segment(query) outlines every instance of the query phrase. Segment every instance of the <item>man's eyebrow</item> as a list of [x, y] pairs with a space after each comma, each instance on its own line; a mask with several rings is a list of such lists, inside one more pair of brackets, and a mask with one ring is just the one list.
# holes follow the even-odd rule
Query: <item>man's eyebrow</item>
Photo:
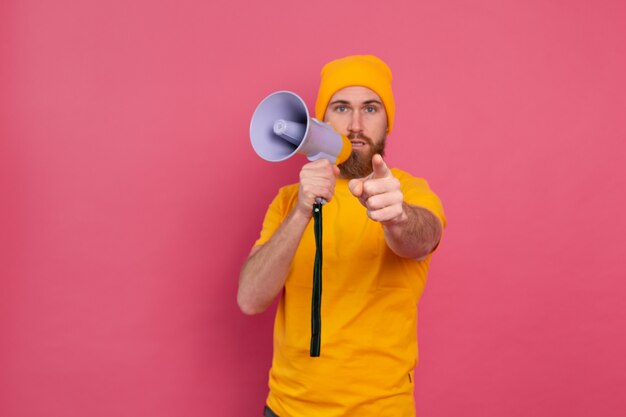
[[[340, 104], [345, 104], [349, 105], [351, 104], [350, 102], [346, 100], [338, 99], [339, 100], [334, 100], [329, 103], [329, 105]], [[373, 99], [371, 100], [364, 101], [362, 104], [364, 105], [373, 104], [383, 105], [381, 101], [376, 99]]]
[[338, 104], [351, 104], [348, 101], [344, 100], [334, 100], [329, 103], [329, 105]]

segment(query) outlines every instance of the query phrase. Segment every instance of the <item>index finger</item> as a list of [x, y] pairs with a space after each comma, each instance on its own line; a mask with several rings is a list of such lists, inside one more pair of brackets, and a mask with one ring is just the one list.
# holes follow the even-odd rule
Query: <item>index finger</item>
[[377, 179], [388, 177], [390, 175], [390, 171], [380, 154], [375, 154], [372, 159], [373, 173], [372, 178]]

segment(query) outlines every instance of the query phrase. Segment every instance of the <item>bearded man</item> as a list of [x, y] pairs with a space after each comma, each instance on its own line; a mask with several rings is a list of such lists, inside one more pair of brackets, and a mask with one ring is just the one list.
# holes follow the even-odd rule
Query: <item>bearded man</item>
[[[299, 183], [281, 188], [267, 211], [261, 233], [241, 271], [238, 295], [239, 306], [245, 314], [261, 313], [282, 293], [275, 320], [273, 361], [269, 377], [270, 388], [264, 416], [296, 417], [367, 416], [414, 417], [413, 376], [418, 357], [416, 328], [418, 303], [424, 288], [431, 255], [439, 243], [446, 220], [440, 200], [429, 188], [425, 180], [388, 166], [383, 160], [386, 138], [393, 128], [395, 107], [391, 86], [391, 71], [383, 61], [373, 56], [351, 56], [330, 62], [323, 68], [315, 115], [351, 140], [353, 150], [350, 158], [338, 167], [323, 159], [308, 163], [301, 168]], [[324, 207], [324, 289], [322, 307], [322, 353], [320, 357], [310, 357], [312, 275], [315, 253], [312, 207], [318, 196], [329, 202]]]

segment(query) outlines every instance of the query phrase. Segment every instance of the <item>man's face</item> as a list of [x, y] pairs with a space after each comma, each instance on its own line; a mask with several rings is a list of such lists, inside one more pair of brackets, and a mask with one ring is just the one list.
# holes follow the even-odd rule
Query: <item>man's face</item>
[[383, 156], [387, 131], [387, 115], [381, 99], [376, 93], [368, 88], [360, 86], [351, 86], [338, 91], [331, 97], [323, 120], [328, 123], [336, 130], [350, 139], [353, 149], [350, 158], [339, 166], [342, 178], [358, 178], [368, 176], [372, 171], [371, 159], [376, 152]]

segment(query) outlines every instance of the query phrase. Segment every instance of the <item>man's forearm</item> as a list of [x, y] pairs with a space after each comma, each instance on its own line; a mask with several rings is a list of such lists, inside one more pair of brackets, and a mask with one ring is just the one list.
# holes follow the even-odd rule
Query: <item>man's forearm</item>
[[413, 206], [403, 203], [404, 215], [397, 221], [387, 223], [383, 224], [387, 244], [393, 252], [402, 257], [420, 260], [424, 259], [436, 246], [441, 238], [442, 230], [442, 225], [438, 218], [426, 209], [417, 206]]
[[269, 241], [260, 247], [253, 249], [242, 269], [240, 274], [237, 300], [242, 311], [247, 314], [257, 314], [263, 312], [273, 301], [283, 287], [293, 258], [305, 229], [310, 219], [303, 215], [297, 210], [293, 210], [277, 230]]

